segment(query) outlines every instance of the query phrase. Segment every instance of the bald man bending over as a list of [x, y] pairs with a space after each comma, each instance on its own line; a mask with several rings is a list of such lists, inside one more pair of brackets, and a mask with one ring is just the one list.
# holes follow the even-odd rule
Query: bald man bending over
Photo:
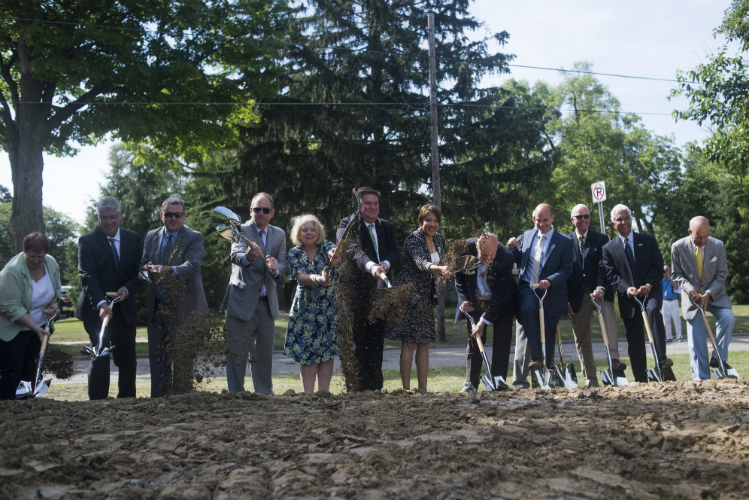
[[[535, 371], [543, 368], [545, 359], [547, 368], [554, 366], [555, 335], [560, 316], [568, 314], [568, 304], [567, 281], [572, 274], [574, 245], [572, 240], [555, 229], [553, 225], [554, 217], [551, 206], [545, 203], [537, 206], [533, 213], [535, 228], [525, 231], [520, 240], [510, 239], [509, 246], [513, 251], [519, 271], [518, 296], [522, 326], [527, 336], [531, 359], [528, 370]], [[547, 294], [544, 300], [545, 347], [546, 353], [542, 353], [542, 343], [539, 316], [539, 299], [546, 289]], [[539, 291], [535, 291], [529, 285], [538, 285]]]
[[687, 324], [691, 371], [694, 380], [710, 380], [710, 367], [718, 368], [720, 361], [713, 356], [709, 364], [705, 327], [696, 306], [689, 300], [690, 296], [705, 310], [717, 318], [717, 330], [716, 339], [723, 363], [727, 366], [728, 347], [730, 343], [735, 322], [731, 301], [726, 292], [725, 283], [728, 273], [726, 251], [723, 241], [709, 237], [710, 226], [707, 218], [700, 216], [691, 219], [688, 231], [689, 235], [673, 243], [671, 251], [672, 267], [672, 278], [682, 289], [682, 311]]

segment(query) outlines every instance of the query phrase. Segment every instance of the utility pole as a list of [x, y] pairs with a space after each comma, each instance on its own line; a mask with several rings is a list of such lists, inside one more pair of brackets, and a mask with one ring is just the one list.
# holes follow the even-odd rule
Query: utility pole
[[[440, 175], [439, 170], [440, 164], [438, 146], [437, 101], [436, 76], [435, 31], [434, 13], [430, 12], [428, 16], [429, 67], [430, 103], [431, 152], [432, 172], [433, 204], [441, 209]], [[445, 325], [444, 287], [442, 281], [438, 279], [437, 292], [437, 296], [438, 302], [436, 310], [437, 321], [436, 330], [438, 342], [446, 342]]]

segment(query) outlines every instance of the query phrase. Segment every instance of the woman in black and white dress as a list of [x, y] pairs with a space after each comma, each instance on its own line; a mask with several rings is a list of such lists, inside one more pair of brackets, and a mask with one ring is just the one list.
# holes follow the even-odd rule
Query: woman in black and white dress
[[416, 362], [419, 391], [426, 391], [429, 362], [429, 344], [436, 341], [435, 315], [433, 308], [437, 301], [436, 292], [436, 280], [439, 275], [451, 276], [445, 264], [445, 255], [441, 237], [438, 233], [441, 222], [441, 211], [436, 205], [427, 204], [420, 208], [418, 219], [419, 228], [408, 236], [405, 241], [402, 260], [403, 265], [395, 285], [410, 283], [414, 286], [407, 300], [405, 316], [399, 329], [387, 326], [385, 338], [402, 342], [400, 361], [400, 369], [403, 389], [410, 389], [411, 369], [416, 348]]

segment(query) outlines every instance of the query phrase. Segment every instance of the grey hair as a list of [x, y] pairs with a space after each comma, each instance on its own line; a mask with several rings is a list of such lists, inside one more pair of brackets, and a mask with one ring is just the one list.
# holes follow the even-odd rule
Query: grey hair
[[111, 197], [105, 197], [96, 202], [96, 210], [98, 215], [100, 215], [105, 211], [116, 209], [119, 215], [121, 212], [121, 205], [119, 201], [115, 198]]
[[575, 212], [579, 209], [581, 208], [585, 208], [590, 212], [589, 208], [585, 205], [583, 204], [578, 204], [571, 209], [571, 217], [573, 217]]
[[617, 214], [618, 213], [622, 211], [627, 211], [630, 217], [632, 218], [632, 213], [630, 209], [626, 206], [622, 204], [619, 204], [614, 207], [613, 208], [611, 212], [611, 221], [614, 222]]
[[180, 198], [172, 196], [172, 197], [167, 198], [162, 204], [162, 211], [163, 211], [170, 205], [174, 205], [178, 204], [182, 207], [183, 213], [184, 211], [184, 203]]

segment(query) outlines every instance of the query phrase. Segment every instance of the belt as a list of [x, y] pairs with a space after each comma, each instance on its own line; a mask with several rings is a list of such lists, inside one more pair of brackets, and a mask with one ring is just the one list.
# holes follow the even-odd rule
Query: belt
[[268, 300], [267, 296], [259, 296], [259, 301], [268, 301]]
[[676, 298], [672, 298], [670, 299], [666, 298], [662, 300], [667, 301], [674, 301], [679, 299]]

